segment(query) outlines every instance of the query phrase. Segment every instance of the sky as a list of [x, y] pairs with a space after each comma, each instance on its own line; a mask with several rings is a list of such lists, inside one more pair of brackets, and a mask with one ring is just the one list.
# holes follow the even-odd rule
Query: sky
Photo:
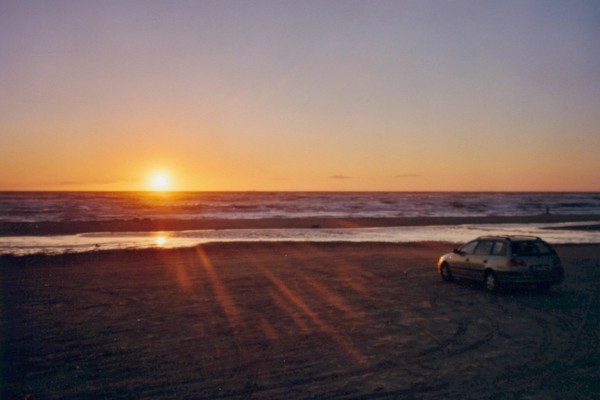
[[0, 190], [150, 190], [156, 181], [174, 190], [555, 191], [600, 191], [600, 1], [551, 1], [347, 1], [151, 1], [60, 1], [0, 0]]

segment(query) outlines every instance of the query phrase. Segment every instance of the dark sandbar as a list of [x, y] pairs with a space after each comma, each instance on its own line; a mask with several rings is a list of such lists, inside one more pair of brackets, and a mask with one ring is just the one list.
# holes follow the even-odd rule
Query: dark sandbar
[[489, 216], [467, 217], [406, 217], [384, 218], [333, 218], [329, 217], [307, 218], [235, 219], [158, 220], [142, 219], [103, 221], [40, 222], [36, 223], [14, 222], [0, 222], [0, 236], [29, 235], [48, 235], [71, 234], [95, 232], [127, 232], [172, 231], [214, 229], [254, 229], [277, 228], [353, 228], [440, 225], [478, 224], [539, 223], [579, 222], [584, 221], [600, 221], [600, 215], [544, 215], [529, 216]]

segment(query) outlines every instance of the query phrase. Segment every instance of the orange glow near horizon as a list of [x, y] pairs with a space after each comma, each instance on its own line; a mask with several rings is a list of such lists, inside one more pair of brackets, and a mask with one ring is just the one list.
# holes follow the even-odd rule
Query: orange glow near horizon
[[360, 2], [329, 2], [325, 11], [320, 2], [285, 2], [269, 9], [269, 18], [265, 18], [263, 7], [242, 7], [236, 2], [179, 2], [171, 8], [166, 2], [144, 2], [144, 18], [135, 2], [79, 2], [67, 12], [40, 2], [1, 1], [0, 5], [0, 87], [0, 191], [119, 191], [148, 192], [164, 197], [179, 191], [600, 191], [600, 94], [597, 7], [589, 2], [538, 4], [531, 2], [503, 2], [475, 7], [465, 2], [379, 2], [369, 7]]

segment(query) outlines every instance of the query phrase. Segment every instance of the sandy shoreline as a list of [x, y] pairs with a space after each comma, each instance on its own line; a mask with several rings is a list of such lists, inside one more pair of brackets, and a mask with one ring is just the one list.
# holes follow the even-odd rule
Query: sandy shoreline
[[0, 236], [25, 236], [71, 234], [93, 232], [128, 232], [173, 231], [213, 229], [256, 229], [279, 228], [353, 228], [409, 226], [475, 224], [545, 223], [575, 222], [588, 221], [600, 221], [600, 215], [545, 215], [519, 216], [447, 217], [407, 217], [385, 218], [344, 218], [322, 217], [300, 218], [244, 219], [205, 219], [183, 220], [162, 220], [142, 219], [103, 221], [39, 222], [35, 223], [19, 222], [0, 222]]
[[479, 286], [466, 283], [444, 284], [434, 270], [437, 257], [452, 247], [443, 243], [388, 244], [376, 243], [231, 243], [206, 245], [188, 249], [125, 251], [0, 259], [0, 281], [2, 285], [1, 398], [18, 399], [31, 392], [37, 399], [141, 398], [164, 399], [231, 398], [276, 399], [299, 398], [349, 399], [442, 399], [451, 398], [474, 399], [596, 399], [599, 395], [600, 245], [574, 245], [556, 246], [566, 268], [566, 281], [546, 294], [528, 290], [490, 295]]

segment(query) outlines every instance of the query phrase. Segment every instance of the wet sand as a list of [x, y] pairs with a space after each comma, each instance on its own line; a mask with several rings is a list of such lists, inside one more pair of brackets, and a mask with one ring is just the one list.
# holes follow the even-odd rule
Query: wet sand
[[480, 285], [463, 282], [442, 283], [434, 269], [438, 256], [453, 247], [442, 243], [387, 244], [377, 243], [230, 243], [175, 250], [121, 251], [46, 257], [0, 258], [1, 308], [1, 399], [21, 399], [30, 393], [37, 399], [245, 399], [397, 399], [597, 399], [600, 395], [600, 245], [557, 245], [566, 270], [566, 282], [545, 293], [527, 289], [495, 294], [486, 292]]
[[600, 221], [600, 215], [572, 215], [542, 214], [527, 216], [486, 216], [464, 217], [409, 217], [381, 218], [342, 218], [334, 217], [243, 219], [192, 219], [188, 220], [174, 219], [141, 219], [98, 221], [28, 222], [0, 222], [0, 236], [21, 235], [49, 235], [72, 234], [94, 232], [127, 232], [172, 231], [214, 229], [261, 229], [284, 228], [355, 228], [409, 226], [442, 225], [473, 224], [498, 224], [551, 223], [593, 221]]

